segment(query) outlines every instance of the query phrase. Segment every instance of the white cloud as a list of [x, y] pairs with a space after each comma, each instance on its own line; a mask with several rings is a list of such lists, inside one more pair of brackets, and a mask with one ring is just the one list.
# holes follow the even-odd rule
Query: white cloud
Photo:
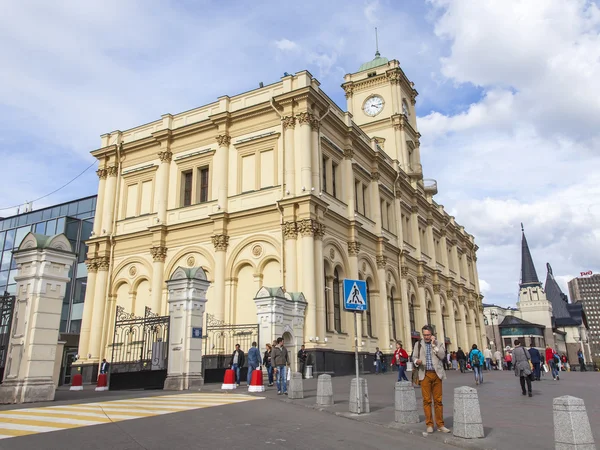
[[284, 51], [294, 51], [299, 50], [299, 48], [298, 44], [290, 40], [283, 38], [285, 39], [280, 39], [276, 41], [275, 40], [275, 45], [279, 50]]
[[485, 294], [491, 290], [491, 288], [490, 284], [486, 281], [482, 279], [479, 279], [480, 290], [482, 294]]

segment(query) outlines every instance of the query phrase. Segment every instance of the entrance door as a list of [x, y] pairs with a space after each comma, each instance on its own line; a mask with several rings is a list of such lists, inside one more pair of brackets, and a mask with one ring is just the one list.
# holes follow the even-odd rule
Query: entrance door
[[59, 385], [71, 385], [71, 373], [72, 365], [75, 360], [77, 353], [77, 349], [72, 349], [74, 350], [69, 350], [65, 351], [63, 355], [63, 359], [61, 367], [61, 376], [59, 380]]

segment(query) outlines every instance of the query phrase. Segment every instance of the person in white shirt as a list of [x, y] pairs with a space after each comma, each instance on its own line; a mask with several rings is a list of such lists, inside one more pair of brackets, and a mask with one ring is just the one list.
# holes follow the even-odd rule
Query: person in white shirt
[[503, 369], [503, 359], [502, 354], [498, 349], [494, 354], [494, 358], [495, 358], [498, 369], [498, 370], [502, 371]]
[[485, 348], [483, 353], [484, 353], [485, 362], [487, 371], [491, 371], [492, 353], [490, 348]]

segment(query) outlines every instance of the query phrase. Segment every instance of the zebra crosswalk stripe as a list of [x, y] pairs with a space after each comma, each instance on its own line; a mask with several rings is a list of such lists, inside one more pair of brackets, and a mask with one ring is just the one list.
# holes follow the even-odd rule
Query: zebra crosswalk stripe
[[160, 415], [263, 399], [259, 397], [241, 395], [192, 393], [188, 394], [170, 395], [78, 404], [16, 409], [0, 411], [0, 440], [10, 438], [34, 434], [96, 425], [126, 420], [150, 417]]

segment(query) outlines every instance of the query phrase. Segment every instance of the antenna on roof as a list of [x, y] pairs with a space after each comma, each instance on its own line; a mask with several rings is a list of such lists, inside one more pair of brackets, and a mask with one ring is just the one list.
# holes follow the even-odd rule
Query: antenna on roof
[[380, 57], [380, 54], [378, 48], [378, 31], [376, 26], [375, 28], [376, 46], [376, 51], [375, 55], [376, 57]]
[[524, 227], [522, 222], [521, 225], [522, 232], [524, 232]]

